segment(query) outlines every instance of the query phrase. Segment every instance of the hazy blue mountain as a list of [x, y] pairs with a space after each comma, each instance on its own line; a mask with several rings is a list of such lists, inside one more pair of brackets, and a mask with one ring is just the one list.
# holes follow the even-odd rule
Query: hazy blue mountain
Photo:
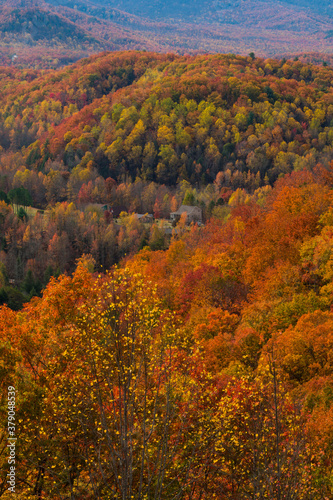
[[333, 13], [333, 8], [332, 1], [330, 0], [294, 0], [283, 0], [283, 3], [290, 5], [293, 5], [302, 8], [309, 8], [322, 15], [327, 15], [325, 14], [332, 15]]
[[[184, 21], [192, 21], [197, 20], [211, 22], [216, 22], [216, 15], [219, 16], [224, 13], [237, 13], [247, 12], [257, 4], [264, 8], [261, 17], [264, 19], [266, 8], [280, 10], [290, 7], [297, 11], [304, 10], [309, 11], [316, 16], [329, 16], [333, 15], [333, 9], [331, 0], [322, 0], [318, 1], [310, 0], [281, 0], [278, 2], [271, 0], [263, 0], [260, 2], [255, 2], [244, 0], [172, 0], [168, 1], [164, 0], [94, 0], [85, 4], [94, 4], [103, 6], [106, 8], [115, 8], [142, 17], [147, 17], [154, 20], [180, 19]], [[79, 4], [73, 0], [49, 0], [55, 5], [60, 4], [74, 7]]]

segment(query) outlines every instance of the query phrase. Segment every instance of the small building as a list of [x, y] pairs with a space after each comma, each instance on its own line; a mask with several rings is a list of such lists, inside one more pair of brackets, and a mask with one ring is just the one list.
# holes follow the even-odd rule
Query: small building
[[151, 214], [145, 213], [147, 214], [142, 214], [134, 213], [135, 216], [140, 222], [145, 223], [153, 223], [154, 219], [153, 215]]
[[186, 212], [187, 216], [186, 223], [189, 224], [193, 222], [200, 223], [201, 225], [202, 221], [202, 209], [196, 206], [181, 205], [181, 206], [177, 211], [170, 214], [170, 218], [171, 222], [176, 222], [180, 219], [182, 214]]

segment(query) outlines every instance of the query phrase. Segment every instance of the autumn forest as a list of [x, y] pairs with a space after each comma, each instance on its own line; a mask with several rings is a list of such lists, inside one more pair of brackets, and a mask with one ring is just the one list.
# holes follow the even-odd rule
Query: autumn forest
[[[0, 498], [14, 497], [8, 489], [7, 387], [16, 388], [15, 495], [22, 500], [177, 500], [328, 500], [333, 498], [333, 74], [329, 59], [299, 57], [276, 59], [230, 54], [181, 55], [140, 51], [102, 52], [56, 70], [0, 66], [0, 372], [1, 394]], [[201, 214], [191, 223], [189, 213]]]

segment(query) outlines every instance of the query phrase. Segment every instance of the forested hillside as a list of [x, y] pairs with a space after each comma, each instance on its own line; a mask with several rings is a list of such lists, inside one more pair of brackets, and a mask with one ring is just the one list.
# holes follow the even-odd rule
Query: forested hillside
[[[267, 186], [251, 195], [239, 190], [229, 203], [230, 214], [227, 220], [213, 218], [206, 225], [175, 233], [168, 250], [153, 250], [147, 246], [109, 273], [95, 272], [92, 256], [84, 256], [71, 276], [52, 278], [42, 298], [35, 297], [19, 312], [0, 306], [1, 370], [1, 420], [6, 423], [7, 387], [15, 388], [16, 406], [16, 490], [23, 498], [84, 499], [159, 498], [241, 500], [255, 497], [312, 500], [325, 500], [332, 497], [332, 323], [332, 228], [333, 172], [317, 166], [313, 173], [306, 170], [285, 175], [273, 188]], [[2, 462], [0, 496], [9, 498], [6, 484], [7, 452], [3, 446], [0, 456]]]
[[[137, 1], [131, 0], [95, 0], [96, 5], [103, 5], [106, 9], [110, 6], [115, 7], [130, 13], [153, 19], [167, 19], [171, 18], [186, 21], [193, 20], [196, 22], [216, 23], [217, 21], [233, 24], [231, 23], [244, 24], [244, 18], [248, 13], [252, 13], [251, 17], [248, 21], [248, 27], [255, 19], [258, 21], [266, 20], [267, 25], [275, 21], [275, 16], [281, 16], [281, 13], [294, 12], [296, 18], [293, 22], [298, 23], [297, 14], [308, 16], [312, 15], [312, 21], [315, 22], [321, 18], [332, 16], [332, 6], [330, 0], [323, 0], [319, 3], [312, 0], [281, 0], [277, 3], [270, 0], [261, 0], [258, 2], [236, 0], [232, 2], [228, 0], [204, 0], [200, 1], [196, 0], [185, 0], [178, 2], [175, 0], [171, 0], [167, 3], [162, 0], [153, 0], [149, 2], [142, 0]], [[61, 0], [61, 4], [73, 6], [74, 2], [71, 0]], [[271, 13], [271, 19], [266, 15], [264, 15], [263, 10]], [[237, 20], [237, 14], [240, 15]]]
[[[255, 56], [217, 55], [184, 56], [134, 51], [98, 54], [58, 71], [1, 67], [0, 74], [0, 364], [1, 404], [0, 497], [9, 499], [8, 482], [8, 428], [15, 437], [15, 494], [23, 499], [148, 500], [244, 500], [249, 499], [324, 500], [332, 498], [333, 367], [332, 310], [333, 207], [333, 70], [328, 66], [293, 60], [262, 59]], [[196, 207], [198, 222], [190, 224], [186, 214]], [[15, 420], [9, 412], [7, 395], [15, 400]]]
[[[125, 254], [148, 244], [162, 248], [168, 245], [167, 231], [155, 226], [149, 227], [124, 214], [149, 213], [165, 221], [182, 203], [201, 206], [206, 221], [213, 215], [224, 219], [235, 197], [245, 200], [249, 196], [261, 197], [278, 178], [294, 171], [312, 170], [319, 164], [328, 169], [333, 157], [333, 112], [332, 69], [327, 66], [316, 66], [295, 61], [281, 61], [230, 55], [184, 57], [149, 53], [127, 52], [97, 55], [57, 72], [1, 68], [0, 156], [1, 236], [1, 259], [4, 274], [2, 302], [9, 301], [15, 309], [31, 294], [39, 294], [51, 274], [74, 270], [76, 260], [84, 254], [92, 254], [97, 264], [108, 268]], [[14, 295], [8, 284], [23, 289], [23, 296]]]

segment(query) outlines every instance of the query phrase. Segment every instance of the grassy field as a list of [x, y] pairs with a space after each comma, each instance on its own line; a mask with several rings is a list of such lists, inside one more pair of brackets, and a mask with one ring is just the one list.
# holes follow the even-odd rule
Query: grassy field
[[22, 208], [24, 209], [27, 214], [28, 218], [32, 218], [36, 216], [36, 214], [40, 211], [43, 215], [44, 213], [44, 211], [37, 208], [31, 207], [24, 207], [23, 205], [19, 205], [13, 204], [13, 209], [15, 213], [18, 213], [19, 209]]

